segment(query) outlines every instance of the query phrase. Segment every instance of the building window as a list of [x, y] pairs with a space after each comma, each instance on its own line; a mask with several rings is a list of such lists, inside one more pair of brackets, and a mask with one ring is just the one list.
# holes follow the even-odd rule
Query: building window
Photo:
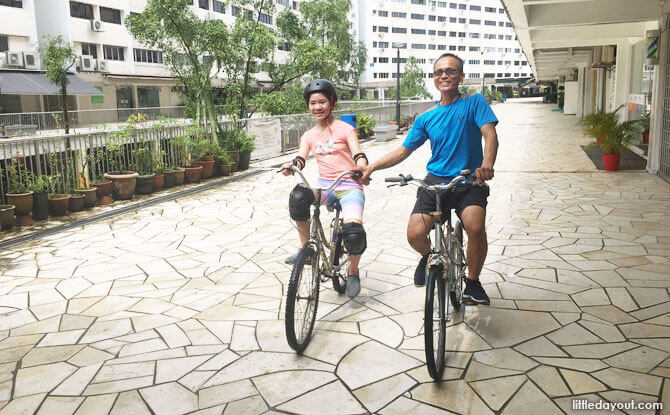
[[498, 35], [498, 40], [503, 40], [504, 39], [504, 35]]
[[412, 44], [411, 47], [413, 49], [426, 49], [426, 44]]
[[140, 108], [150, 108], [159, 107], [159, 95], [157, 87], [142, 87], [138, 86], [137, 89], [138, 103]]
[[458, 32], [458, 37], [460, 38], [464, 38], [466, 37], [466, 33], [464, 32]]
[[496, 64], [495, 60], [484, 60], [484, 65], [494, 65]]
[[436, 49], [436, 45], [432, 44], [429, 44], [428, 47], [429, 50], [434, 50]]
[[407, 17], [407, 13], [403, 12], [392, 12], [392, 17], [397, 18], [405, 18]]
[[447, 36], [447, 32], [445, 31], [438, 31], [437, 34], [438, 32], [438, 36]]
[[378, 60], [379, 63], [387, 63], [389, 62], [389, 58], [387, 57], [379, 57]]
[[405, 34], [407, 33], [407, 29], [406, 28], [398, 27], [392, 27], [392, 33], [401, 33]]
[[107, 45], [103, 45], [103, 49], [104, 59], [111, 60], [124, 61], [124, 48], [122, 47], [113, 46]]
[[[400, 63], [406, 63], [407, 58], [400, 58]], [[392, 58], [392, 63], [396, 64], [398, 63], [398, 59], [396, 58]]]
[[456, 46], [454, 45], [450, 45], [449, 47], [449, 51], [456, 51]]
[[376, 47], [378, 46], [376, 41], [373, 42], [373, 47], [377, 48]]
[[414, 4], [422, 5], [426, 5], [426, 0], [411, 0], [411, 3]]
[[379, 78], [386, 79], [384, 78], [389, 78], [389, 74], [387, 73], [379, 73]]
[[388, 33], [388, 27], [386, 26], [379, 26], [378, 29], [379, 32]]
[[22, 8], [22, 0], [0, 0], [0, 6], [5, 6], [18, 8]]
[[487, 20], [486, 19], [484, 24], [488, 26], [496, 26], [496, 21]]
[[[213, 11], [216, 12], [220, 13], [225, 14], [225, 3], [222, 2], [217, 0], [213, 0], [213, 4], [212, 2], [213, 7]], [[287, 3], [286, 6], [288, 5], [288, 2], [285, 3]], [[279, 2], [279, 0], [278, 0], [278, 4]]]
[[86, 19], [94, 19], [93, 10], [92, 5], [88, 4], [81, 3], [75, 2], [70, 2], [70, 13], [71, 17]]
[[413, 29], [415, 28], [411, 29], [411, 33], [414, 34], [419, 34], [424, 35], [426, 34], [426, 30], [424, 29]]
[[495, 73], [484, 73], [484, 78], [495, 78]]
[[477, 65], [480, 64], [480, 60], [470, 60], [469, 59], [468, 64], [474, 65], [477, 64]]
[[199, 0], [199, 7], [202, 9], [209, 10], [209, 0]]
[[449, 22], [451, 23], [455, 23], [457, 22], [457, 18], [455, 17], [449, 17]]
[[438, 45], [438, 50], [446, 50], [446, 45], [440, 44], [442, 45]]
[[381, 17], [388, 17], [388, 11], [379, 10], [378, 12], [378, 16]]
[[496, 8], [494, 7], [485, 7], [485, 12], [495, 13], [496, 12]]
[[0, 52], [5, 52], [9, 50], [8, 43], [8, 36], [6, 36], [0, 35]]
[[458, 21], [459, 24], [464, 24], [466, 23], [466, 19], [464, 18], [459, 18]]
[[497, 78], [502, 78], [503, 77], [503, 73], [497, 73]]
[[82, 53], [80, 53], [84, 56], [90, 56], [96, 59], [97, 59], [97, 45], [95, 44], [86, 43], [82, 43], [81, 46]]
[[462, 10], [466, 10], [466, 5], [464, 4], [459, 4], [458, 7], [458, 9]]
[[232, 16], [237, 16], [239, 14], [240, 10], [240, 8], [235, 6], [231, 6], [231, 12]]
[[455, 3], [449, 3], [449, 8], [454, 9], [458, 8], [457, 7], [457, 4]]
[[478, 46], [470, 46], [469, 49], [470, 52], [476, 52], [480, 51], [480, 47]]
[[436, 31], [434, 30], [428, 30], [428, 35], [434, 36], [436, 33]]
[[470, 78], [479, 78], [480, 73], [468, 73], [467, 77]]
[[506, 21], [505, 26], [511, 28], [512, 26], [513, 25], [509, 22], [507, 22]]
[[457, 32], [453, 31], [450, 31], [449, 33], [449, 37], [455, 37], [457, 36]]
[[475, 5], [470, 5], [470, 10], [477, 11], [481, 11], [481, 6]]
[[504, 27], [504, 25], [505, 23], [501, 21], [501, 22], [498, 23], [499, 28], [500, 27]]
[[499, 8], [498, 11], [500, 14], [504, 14], [505, 12], [506, 11], [502, 8]]
[[289, 0], [276, 0], [276, 3], [282, 5], [286, 7], [290, 7], [290, 3]]
[[475, 39], [476, 39], [480, 38], [480, 34], [478, 33], [472, 33], [468, 34], [471, 35], [468, 37]]
[[481, 20], [477, 19], [470, 19], [469, 22], [470, 24], [474, 24], [479, 25], [481, 24]]
[[134, 62], [151, 63], [163, 63], [162, 51], [149, 50], [141, 49], [134, 48]]
[[446, 2], [440, 2], [442, 1], [438, 2], [438, 7], [446, 8], [447, 4]]
[[429, 21], [436, 21], [436, 16], [434, 15], [429, 15], [428, 18]]
[[527, 62], [525, 61], [521, 61], [521, 65], [523, 66], [527, 65]]
[[458, 51], [465, 51], [466, 49], [466, 47], [462, 45], [460, 46], [458, 46]]
[[271, 25], [273, 24], [273, 17], [270, 15], [265, 14], [263, 13], [259, 13], [259, 21], [266, 24]]
[[422, 20], [426, 19], [424, 14], [418, 14], [412, 13], [411, 15], [411, 19]]
[[447, 19], [446, 16], [438, 16], [438, 21], [441, 22], [446, 22]]
[[512, 40], [512, 36], [510, 35], [505, 35], [505, 40]]
[[378, 42], [378, 47], [384, 49], [389, 47], [389, 42]]
[[121, 11], [117, 9], [108, 8], [104, 7], [100, 7], [100, 17], [103, 22], [105, 22], [117, 24], [121, 24]]

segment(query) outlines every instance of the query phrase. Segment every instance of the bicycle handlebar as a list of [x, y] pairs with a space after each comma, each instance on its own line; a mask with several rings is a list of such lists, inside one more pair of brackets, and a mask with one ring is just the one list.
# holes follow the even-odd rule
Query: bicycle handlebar
[[[349, 176], [352, 178], [357, 178], [362, 176], [361, 172], [355, 171], [345, 171], [336, 177], [332, 184], [326, 189], [320, 189], [326, 192], [329, 192], [347, 176]], [[298, 166], [291, 166], [287, 168], [299, 174], [303, 182], [309, 189], [313, 189], [303, 174], [301, 170], [296, 167]], [[280, 172], [285, 169], [281, 169], [277, 172]]]
[[451, 180], [448, 184], [440, 184], [430, 185], [426, 184], [424, 180], [413, 178], [411, 174], [405, 175], [400, 174], [399, 176], [389, 177], [385, 178], [385, 182], [397, 183], [401, 186], [405, 186], [411, 182], [417, 182], [419, 187], [421, 187], [431, 191], [448, 190], [450, 189], [459, 183], [473, 184], [474, 180], [474, 177], [468, 169], [461, 170], [460, 175]]

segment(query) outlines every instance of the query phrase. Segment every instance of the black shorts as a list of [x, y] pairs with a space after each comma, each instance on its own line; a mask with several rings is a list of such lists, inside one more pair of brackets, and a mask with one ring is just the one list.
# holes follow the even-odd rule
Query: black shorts
[[[487, 198], [489, 195], [489, 186], [481, 186], [459, 183], [451, 189], [446, 191], [441, 192], [442, 223], [444, 223], [447, 219], [451, 209], [455, 209], [457, 215], [460, 219], [463, 210], [469, 206], [479, 206], [486, 210], [487, 202]], [[436, 211], [435, 193], [419, 188], [417, 192], [417, 199], [414, 207], [411, 213], [429, 214]], [[449, 183], [450, 179], [428, 174], [424, 180], [429, 185], [444, 183]]]

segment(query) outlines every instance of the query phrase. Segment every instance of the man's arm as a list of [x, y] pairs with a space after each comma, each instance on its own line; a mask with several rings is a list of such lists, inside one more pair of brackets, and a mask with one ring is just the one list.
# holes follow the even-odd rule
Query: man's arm
[[481, 131], [484, 141], [483, 161], [481, 167], [475, 170], [475, 174], [477, 177], [477, 184], [483, 185], [485, 180], [491, 180], [494, 176], [494, 171], [493, 167], [497, 156], [498, 142], [497, 134], [494, 123], [488, 123], [481, 127]]
[[367, 179], [371, 175], [373, 171], [385, 169], [396, 165], [405, 160], [413, 152], [401, 145], [373, 163], [369, 164], [365, 167], [356, 169], [361, 171], [363, 175], [358, 181], [361, 182]]

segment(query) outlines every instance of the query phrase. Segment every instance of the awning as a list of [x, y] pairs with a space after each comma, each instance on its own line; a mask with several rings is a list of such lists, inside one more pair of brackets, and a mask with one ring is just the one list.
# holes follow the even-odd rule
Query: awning
[[[60, 94], [60, 88], [47, 79], [43, 72], [26, 72], [0, 71], [0, 94], [33, 95], [56, 95]], [[71, 95], [100, 95], [101, 92], [73, 74], [68, 74], [69, 83], [67, 87], [67, 93]]]

